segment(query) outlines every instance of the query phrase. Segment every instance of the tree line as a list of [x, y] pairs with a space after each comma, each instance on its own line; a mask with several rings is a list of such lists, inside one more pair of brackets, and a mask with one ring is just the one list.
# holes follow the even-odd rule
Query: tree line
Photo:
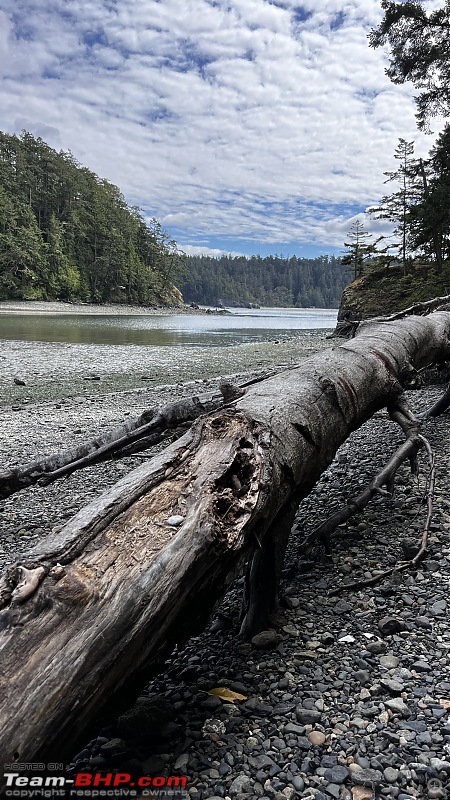
[[333, 256], [321, 256], [314, 258], [285, 257], [274, 255], [263, 257], [258, 255], [249, 257], [224, 255], [219, 258], [204, 256], [190, 256], [186, 258], [186, 271], [179, 284], [186, 301], [209, 305], [228, 305], [252, 303], [256, 305], [282, 307], [338, 307], [340, 297], [347, 280], [341, 268], [339, 259]]
[[[410, 273], [415, 258], [430, 263], [441, 276], [450, 261], [450, 123], [446, 124], [425, 159], [415, 157], [414, 142], [400, 138], [394, 156], [397, 163], [395, 169], [385, 174], [385, 183], [394, 184], [393, 191], [382, 198], [379, 204], [368, 211], [377, 219], [385, 219], [394, 225], [392, 237], [381, 236], [374, 241], [359, 219], [355, 221], [349, 233], [343, 264], [352, 267], [354, 279], [361, 273], [365, 264], [401, 264], [403, 275]], [[395, 3], [388, 0], [382, 0], [383, 18], [378, 27], [369, 34], [369, 46], [376, 48], [387, 45], [390, 49], [386, 73], [395, 85], [410, 81], [419, 92], [416, 98], [417, 112], [416, 116], [419, 129], [429, 133], [431, 120], [438, 115], [448, 118], [450, 113], [450, 0], [446, 0], [442, 7], [427, 12], [422, 2]]]
[[80, 165], [70, 152], [57, 152], [42, 140], [24, 131], [19, 137], [0, 132], [0, 299], [49, 300], [79, 300], [95, 303], [109, 302], [143, 304], [158, 304], [175, 300], [173, 284], [182, 259], [174, 243], [156, 220], [146, 223], [139, 207], [129, 207], [118, 187]]

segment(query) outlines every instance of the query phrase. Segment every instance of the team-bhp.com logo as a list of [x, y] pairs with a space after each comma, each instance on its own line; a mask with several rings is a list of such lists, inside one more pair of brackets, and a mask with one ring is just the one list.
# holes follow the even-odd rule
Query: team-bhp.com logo
[[36, 775], [26, 775], [11, 771], [3, 774], [6, 787], [6, 797], [17, 798], [61, 797], [65, 798], [110, 797], [123, 798], [128, 797], [153, 797], [164, 790], [180, 790], [186, 788], [187, 778], [183, 776], [142, 776], [135, 779], [131, 774], [123, 772], [111, 773], [92, 773], [80, 772], [72, 778], [59, 775], [44, 776]]

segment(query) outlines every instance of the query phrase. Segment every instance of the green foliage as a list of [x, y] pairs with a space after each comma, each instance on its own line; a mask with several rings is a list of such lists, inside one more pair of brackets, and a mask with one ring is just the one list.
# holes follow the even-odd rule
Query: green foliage
[[366, 261], [372, 258], [377, 251], [377, 246], [379, 239], [374, 242], [368, 240], [371, 238], [369, 232], [365, 230], [361, 221], [357, 219], [352, 225], [349, 232], [349, 242], [344, 242], [344, 246], [348, 249], [341, 260], [341, 265], [350, 267], [353, 273], [354, 280], [361, 275]]
[[418, 124], [421, 129], [428, 129], [429, 119], [440, 114], [448, 117], [450, 113], [450, 0], [446, 0], [442, 7], [426, 13], [423, 2], [404, 2], [400, 3], [382, 0], [381, 6], [384, 11], [384, 16], [378, 28], [372, 30], [369, 37], [370, 46], [376, 48], [387, 44], [390, 48], [390, 63], [386, 73], [393, 83], [400, 84], [410, 80], [420, 92], [416, 98]]
[[414, 157], [414, 144], [399, 137], [399, 142], [393, 157], [399, 162], [398, 167], [395, 171], [384, 173], [386, 177], [385, 183], [395, 182], [398, 188], [395, 192], [382, 198], [380, 206], [369, 210], [376, 218], [388, 220], [396, 225], [393, 234], [399, 240], [386, 244], [386, 250], [400, 257], [404, 276], [407, 272], [408, 266], [414, 248], [412, 233], [415, 206], [423, 195], [423, 184], [419, 177], [419, 163]]
[[430, 158], [426, 163], [420, 162], [420, 168], [423, 186], [422, 200], [412, 210], [412, 233], [413, 243], [416, 249], [428, 256], [434, 257], [437, 265], [438, 271], [442, 271], [445, 259], [450, 259], [450, 125], [446, 125], [430, 152]]
[[410, 273], [404, 277], [401, 264], [382, 267], [368, 268], [358, 280], [352, 283], [344, 290], [341, 307], [345, 309], [346, 313], [350, 312], [358, 317], [366, 318], [395, 313], [417, 302], [425, 301], [435, 297], [448, 295], [450, 287], [450, 262], [444, 264], [442, 271], [438, 271], [434, 264], [417, 259], [410, 264]]
[[71, 153], [56, 152], [41, 139], [24, 132], [18, 137], [0, 132], [0, 299], [79, 299], [96, 303], [112, 302], [142, 304], [158, 304], [178, 301], [171, 285], [178, 275], [182, 260], [175, 244], [155, 219], [147, 225], [138, 207], [129, 208], [118, 188], [77, 163]]
[[186, 257], [186, 274], [178, 281], [186, 301], [209, 305], [247, 304], [251, 303], [264, 306], [289, 307], [337, 307], [342, 290], [347, 281], [341, 269], [339, 260], [334, 257], [321, 256], [314, 259], [292, 257], [284, 258], [280, 256], [252, 257], [224, 255], [219, 258], [200, 256]]

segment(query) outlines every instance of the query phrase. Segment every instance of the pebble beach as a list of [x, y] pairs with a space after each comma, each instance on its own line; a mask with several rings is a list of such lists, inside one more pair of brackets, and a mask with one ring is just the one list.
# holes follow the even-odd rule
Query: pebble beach
[[[344, 589], [343, 584], [365, 579], [401, 561], [419, 543], [425, 517], [426, 461], [422, 461], [418, 479], [402, 465], [392, 499], [377, 498], [359, 515], [337, 530], [331, 559], [317, 547], [305, 555], [301, 547], [307, 533], [368, 484], [402, 440], [402, 432], [381, 412], [347, 439], [311, 494], [301, 503], [291, 535], [282, 578], [280, 614], [275, 626], [248, 643], [238, 639], [242, 579], [232, 588], [203, 634], [169, 657], [165, 672], [153, 679], [134, 705], [72, 755], [72, 770], [116, 770], [144, 774], [188, 776], [187, 789], [174, 795], [199, 800], [292, 800], [296, 798], [350, 800], [450, 798], [450, 630], [448, 625], [450, 568], [450, 413], [424, 423], [424, 431], [436, 452], [437, 478], [428, 555], [418, 566], [361, 589]], [[5, 399], [0, 422], [0, 454], [4, 465], [14, 465], [92, 437], [97, 429], [109, 428], [149, 407], [217, 388], [219, 377], [200, 377], [179, 384], [53, 397], [40, 403], [17, 394]], [[1, 539], [0, 562], [3, 569], [45, 534], [60, 527], [84, 505], [141, 462], [137, 456], [88, 468], [45, 488], [35, 487], [0, 502]], [[434, 386], [409, 394], [411, 406], [418, 411], [430, 405], [442, 391]], [[231, 702], [208, 692], [222, 686], [243, 697]], [[234, 372], [234, 379], [240, 383], [247, 375]], [[280, 350], [280, 362], [290, 363]], [[336, 596], [329, 592], [343, 586]]]

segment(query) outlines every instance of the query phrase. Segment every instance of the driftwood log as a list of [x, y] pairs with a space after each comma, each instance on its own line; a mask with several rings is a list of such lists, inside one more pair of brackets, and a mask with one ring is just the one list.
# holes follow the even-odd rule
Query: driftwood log
[[308, 494], [347, 436], [380, 409], [396, 403], [413, 371], [450, 358], [450, 312], [436, 312], [427, 317], [414, 317], [368, 326], [352, 340], [303, 362], [297, 369], [289, 370], [249, 387], [233, 406], [202, 416], [187, 433], [150, 461], [127, 475], [114, 487], [76, 515], [58, 534], [52, 534], [5, 574], [0, 585], [0, 694], [1, 700], [0, 749], [5, 761], [60, 760], [70, 754], [92, 718], [120, 688], [131, 683], [137, 693], [153, 665], [160, 663], [174, 645], [201, 630], [214, 607], [245, 563], [249, 561], [247, 606], [241, 629], [246, 637], [264, 628], [275, 599], [277, 573], [298, 501]]

